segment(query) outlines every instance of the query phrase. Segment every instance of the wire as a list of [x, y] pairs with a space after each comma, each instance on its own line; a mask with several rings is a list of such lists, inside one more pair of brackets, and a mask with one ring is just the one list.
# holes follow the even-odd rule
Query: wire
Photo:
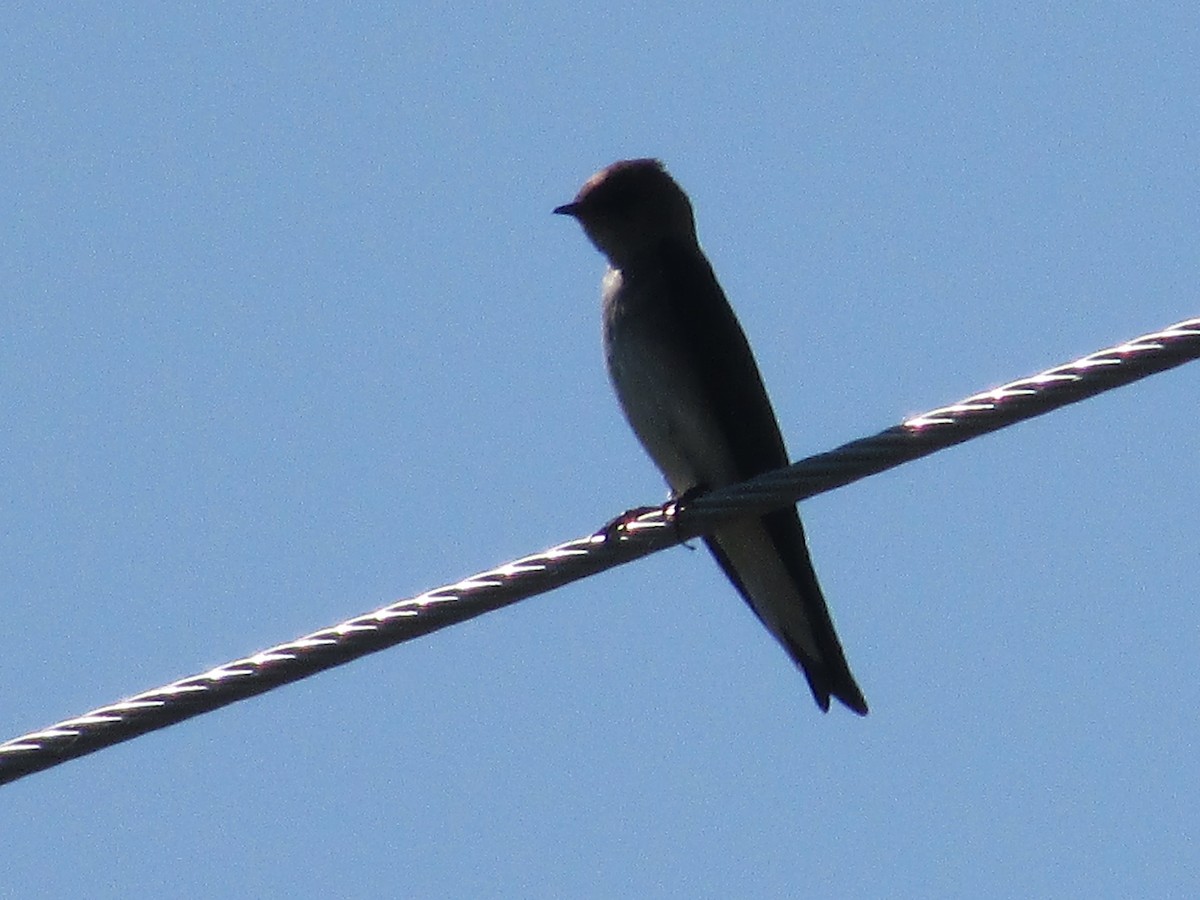
[[709, 492], [685, 503], [633, 510], [594, 533], [311, 633], [0, 744], [0, 785], [261, 693], [641, 557], [707, 532], [724, 520], [785, 506], [1200, 357], [1200, 318], [1194, 318], [909, 419], [893, 427], [740, 484]]

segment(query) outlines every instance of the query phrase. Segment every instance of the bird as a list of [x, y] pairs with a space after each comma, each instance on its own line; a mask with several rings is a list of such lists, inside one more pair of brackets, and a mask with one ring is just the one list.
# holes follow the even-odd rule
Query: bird
[[[789, 464], [782, 435], [750, 345], [698, 241], [691, 200], [657, 159], [626, 159], [611, 164], [588, 179], [572, 201], [554, 209], [554, 213], [574, 218], [609, 264], [602, 281], [602, 336], [607, 369], [622, 409], [637, 438], [665, 478], [674, 500], [685, 499]], [[805, 675], [817, 706], [828, 712], [831, 696], [862, 716], [869, 708], [850, 670], [815, 573], [797, 509], [794, 505], [756, 517], [739, 518], [719, 525], [703, 539], [720, 567], [747, 604]]]

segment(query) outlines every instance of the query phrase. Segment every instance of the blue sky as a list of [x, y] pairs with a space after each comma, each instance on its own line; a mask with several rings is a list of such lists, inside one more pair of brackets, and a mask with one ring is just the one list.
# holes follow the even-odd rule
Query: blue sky
[[[692, 196], [705, 247], [753, 343], [793, 457], [815, 453], [976, 391], [1199, 313], [1200, 10], [1153, 2], [1123, 13], [1111, 5], [803, 10], [771, 4], [404, 9], [396, 6], [18, 4], [3, 24], [0, 244], [0, 586], [0, 736], [4, 739], [594, 529], [622, 509], [663, 499], [664, 486], [619, 415], [599, 354], [598, 285], [603, 263], [574, 224], [550, 215], [595, 169], [620, 157], [658, 155]], [[1191, 365], [804, 503], [815, 563], [871, 716], [817, 712], [803, 680], [701, 550], [666, 553], [3, 788], [0, 894], [62, 896], [835, 896], [1194, 895], [1200, 888], [1197, 843], [1200, 613], [1195, 602], [1199, 367]]]

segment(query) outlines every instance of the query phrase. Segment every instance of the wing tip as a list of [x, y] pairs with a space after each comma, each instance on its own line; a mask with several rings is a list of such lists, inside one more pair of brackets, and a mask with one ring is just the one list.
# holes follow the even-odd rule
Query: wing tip
[[866, 716], [869, 711], [868, 705], [861, 691], [850, 675], [841, 684], [829, 684], [816, 678], [808, 666], [804, 666], [803, 669], [818, 707], [824, 712], [828, 712], [831, 705], [831, 698], [835, 698], [848, 709], [860, 716]]
[[869, 709], [864, 697], [856, 688], [853, 694], [838, 693], [837, 697], [840, 702], [853, 712], [860, 716], [865, 716], [869, 713]]

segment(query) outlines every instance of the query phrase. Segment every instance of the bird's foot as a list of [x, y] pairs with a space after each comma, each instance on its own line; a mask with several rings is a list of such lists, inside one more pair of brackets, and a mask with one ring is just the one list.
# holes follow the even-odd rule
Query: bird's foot
[[[628, 510], [608, 522], [594, 534], [598, 537], [602, 537], [605, 541], [622, 539], [641, 529], [652, 528], [672, 527], [678, 536], [678, 513], [688, 503], [708, 490], [707, 485], [696, 485], [674, 496], [663, 506], [640, 506]], [[692, 545], [683, 542], [690, 550]]]
[[611, 540], [616, 541], [636, 530], [639, 526], [639, 521], [644, 517], [662, 513], [663, 508], [658, 506], [643, 506], [630, 509], [606, 523], [595, 534], [603, 537], [606, 541]]
[[[668, 513], [674, 525], [677, 537], [679, 536], [679, 514], [688, 504], [709, 491], [708, 484], [698, 484], [686, 489], [673, 497], [668, 509]], [[688, 540], [684, 539], [679, 542], [690, 551], [696, 549]]]

